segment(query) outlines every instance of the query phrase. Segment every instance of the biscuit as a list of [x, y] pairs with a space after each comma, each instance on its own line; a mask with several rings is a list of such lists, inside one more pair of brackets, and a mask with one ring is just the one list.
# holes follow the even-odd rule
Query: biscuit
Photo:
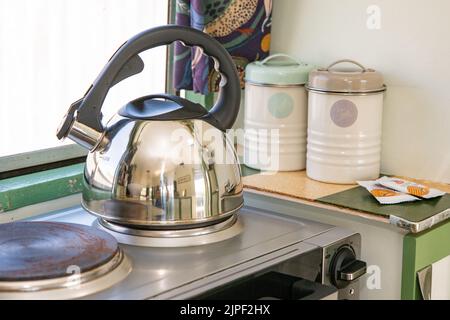
[[414, 186], [407, 186], [407, 192], [413, 195], [421, 197], [427, 195], [430, 191], [430, 189], [426, 187]]
[[398, 193], [394, 191], [383, 189], [374, 189], [370, 191], [373, 196], [378, 197], [389, 197], [398, 195]]

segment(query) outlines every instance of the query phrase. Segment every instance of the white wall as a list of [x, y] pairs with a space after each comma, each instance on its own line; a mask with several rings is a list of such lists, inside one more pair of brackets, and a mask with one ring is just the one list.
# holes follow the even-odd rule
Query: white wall
[[[272, 52], [285, 52], [307, 62], [323, 66], [342, 58], [351, 58], [380, 71], [384, 74], [388, 90], [386, 95], [383, 122], [382, 172], [390, 174], [398, 174], [450, 183], [450, 3], [446, 0], [275, 0], [273, 18], [272, 41]], [[380, 29], [369, 29], [366, 24], [369, 17], [367, 10], [370, 5], [377, 5], [381, 11]]]

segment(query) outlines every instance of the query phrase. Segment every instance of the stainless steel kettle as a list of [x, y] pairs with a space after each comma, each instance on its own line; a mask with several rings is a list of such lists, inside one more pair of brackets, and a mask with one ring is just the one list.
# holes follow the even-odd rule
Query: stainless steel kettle
[[[243, 190], [239, 163], [232, 143], [224, 132], [232, 126], [238, 114], [240, 101], [240, 85], [236, 69], [230, 55], [217, 41], [201, 31], [173, 25], [167, 25], [142, 32], [124, 43], [112, 57], [84, 96], [71, 105], [57, 133], [59, 140], [67, 137], [90, 150], [86, 160], [82, 205], [89, 212], [109, 222], [142, 228], [189, 228], [218, 222], [235, 213], [243, 204]], [[142, 71], [145, 65], [137, 54], [155, 47], [170, 44], [178, 39], [186, 45], [202, 47], [205, 53], [214, 59], [215, 66], [221, 75], [220, 89], [217, 101], [209, 113], [200, 105], [174, 95], [160, 94], [141, 97], [130, 102], [121, 108], [104, 127], [101, 120], [101, 107], [110, 88], [117, 83]]]

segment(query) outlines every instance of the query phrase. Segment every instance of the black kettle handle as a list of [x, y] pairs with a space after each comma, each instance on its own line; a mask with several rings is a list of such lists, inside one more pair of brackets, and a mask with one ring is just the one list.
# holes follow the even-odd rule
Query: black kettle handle
[[103, 131], [101, 120], [101, 108], [108, 92], [123, 67], [134, 57], [138, 54], [146, 50], [160, 46], [170, 44], [178, 40], [189, 46], [198, 46], [204, 49], [204, 53], [212, 57], [219, 65], [219, 71], [221, 74], [221, 82], [217, 101], [210, 111], [208, 116], [212, 124], [221, 130], [225, 130], [231, 128], [235, 121], [239, 111], [240, 101], [240, 84], [238, 75], [233, 61], [231, 57], [224, 47], [216, 40], [204, 33], [195, 29], [174, 25], [167, 25], [150, 29], [140, 33], [130, 39], [118, 49], [103, 69], [85, 96], [78, 110], [77, 117], [77, 121], [99, 131]]

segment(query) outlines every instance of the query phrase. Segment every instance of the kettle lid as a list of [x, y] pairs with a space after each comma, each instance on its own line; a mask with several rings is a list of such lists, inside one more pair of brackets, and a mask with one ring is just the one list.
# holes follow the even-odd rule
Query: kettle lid
[[117, 112], [122, 116], [133, 119], [146, 120], [177, 120], [196, 119], [204, 117], [208, 115], [208, 111], [201, 105], [174, 95], [164, 94], [158, 94], [154, 95], [149, 95], [134, 100], [128, 103]]

